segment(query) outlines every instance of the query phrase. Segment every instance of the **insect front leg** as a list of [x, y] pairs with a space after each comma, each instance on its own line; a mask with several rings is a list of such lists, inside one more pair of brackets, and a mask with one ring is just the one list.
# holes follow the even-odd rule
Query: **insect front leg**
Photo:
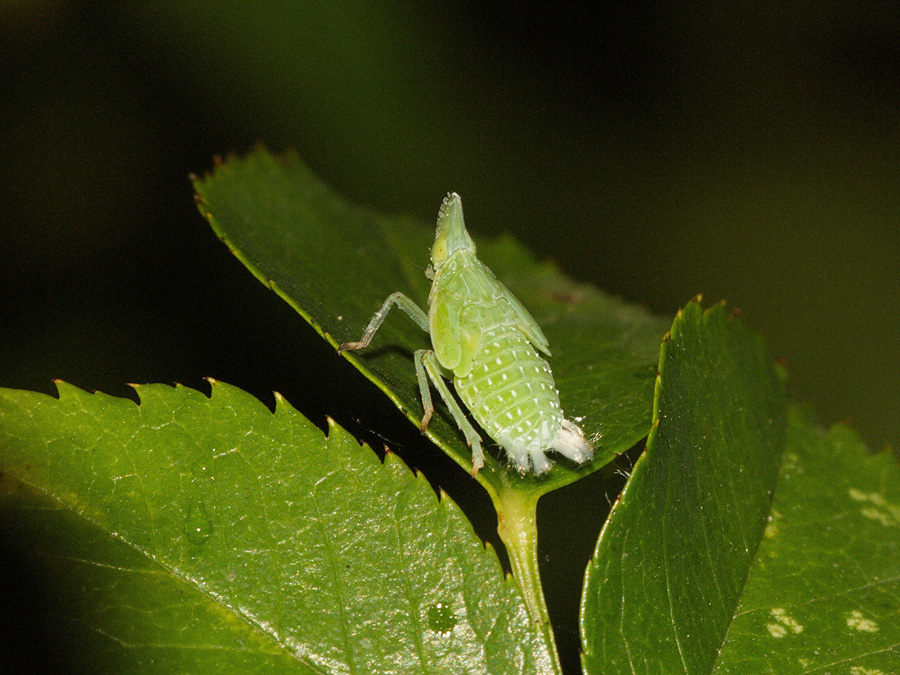
[[440, 366], [434, 351], [430, 350], [417, 350], [414, 354], [417, 377], [425, 411], [421, 424], [421, 430], [425, 431], [434, 411], [427, 378], [429, 378], [447, 405], [455, 422], [463, 433], [467, 443], [472, 450], [473, 476], [484, 465], [484, 459], [480, 437], [465, 415], [462, 409], [451, 392], [442, 376]]
[[381, 307], [371, 319], [360, 340], [356, 342], [341, 343], [337, 353], [362, 349], [368, 347], [377, 331], [385, 319], [391, 308], [395, 304], [416, 322], [425, 332], [429, 332], [428, 319], [427, 314], [413, 301], [401, 292], [395, 292], [386, 299]]

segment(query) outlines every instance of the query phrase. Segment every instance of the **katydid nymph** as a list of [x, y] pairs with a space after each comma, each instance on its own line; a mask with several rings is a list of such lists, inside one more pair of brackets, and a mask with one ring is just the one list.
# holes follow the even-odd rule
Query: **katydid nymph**
[[360, 341], [341, 344], [339, 352], [366, 348], [394, 304], [431, 336], [433, 350], [418, 349], [413, 356], [424, 412], [420, 428], [425, 431], [434, 411], [429, 380], [444, 400], [472, 451], [473, 476], [484, 464], [482, 440], [444, 380], [452, 379], [457, 393], [477, 422], [505, 451], [522, 474], [532, 471], [541, 476], [553, 465], [544, 453], [553, 450], [579, 464], [592, 460], [593, 451], [579, 426], [564, 418], [550, 367], [538, 352], [550, 356], [547, 339], [529, 312], [476, 256], [476, 247], [465, 227], [460, 197], [453, 192], [445, 198], [440, 208], [430, 264], [425, 273], [432, 281], [427, 314], [409, 298], [398, 291], [388, 297], [367, 326]]

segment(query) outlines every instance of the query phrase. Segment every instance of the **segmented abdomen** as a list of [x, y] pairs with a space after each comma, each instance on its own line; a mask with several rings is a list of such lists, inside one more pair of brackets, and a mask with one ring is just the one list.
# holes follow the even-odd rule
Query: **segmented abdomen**
[[553, 377], [548, 364], [536, 351], [523, 334], [513, 326], [500, 326], [484, 333], [470, 373], [464, 377], [455, 377], [455, 385], [457, 392], [475, 418], [490, 436], [502, 446], [521, 470], [527, 471], [532, 463], [538, 473], [550, 468], [544, 454], [557, 439], [563, 418]]

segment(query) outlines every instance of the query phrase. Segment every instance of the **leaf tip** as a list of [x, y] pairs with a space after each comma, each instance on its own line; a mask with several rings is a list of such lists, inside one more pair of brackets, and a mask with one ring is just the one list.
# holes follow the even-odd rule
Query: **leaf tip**
[[70, 393], [78, 390], [78, 388], [59, 378], [54, 378], [52, 381], [57, 390], [57, 394], [56, 398], [61, 399], [66, 393]]

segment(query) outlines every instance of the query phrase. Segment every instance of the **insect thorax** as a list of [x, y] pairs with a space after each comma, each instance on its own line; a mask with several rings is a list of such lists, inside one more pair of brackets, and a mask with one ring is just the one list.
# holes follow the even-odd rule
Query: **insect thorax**
[[473, 254], [469, 252], [460, 252], [448, 259], [434, 274], [429, 301], [430, 304], [436, 295], [448, 295], [457, 297], [466, 304], [488, 301], [493, 297], [495, 288], [499, 283], [492, 271]]

